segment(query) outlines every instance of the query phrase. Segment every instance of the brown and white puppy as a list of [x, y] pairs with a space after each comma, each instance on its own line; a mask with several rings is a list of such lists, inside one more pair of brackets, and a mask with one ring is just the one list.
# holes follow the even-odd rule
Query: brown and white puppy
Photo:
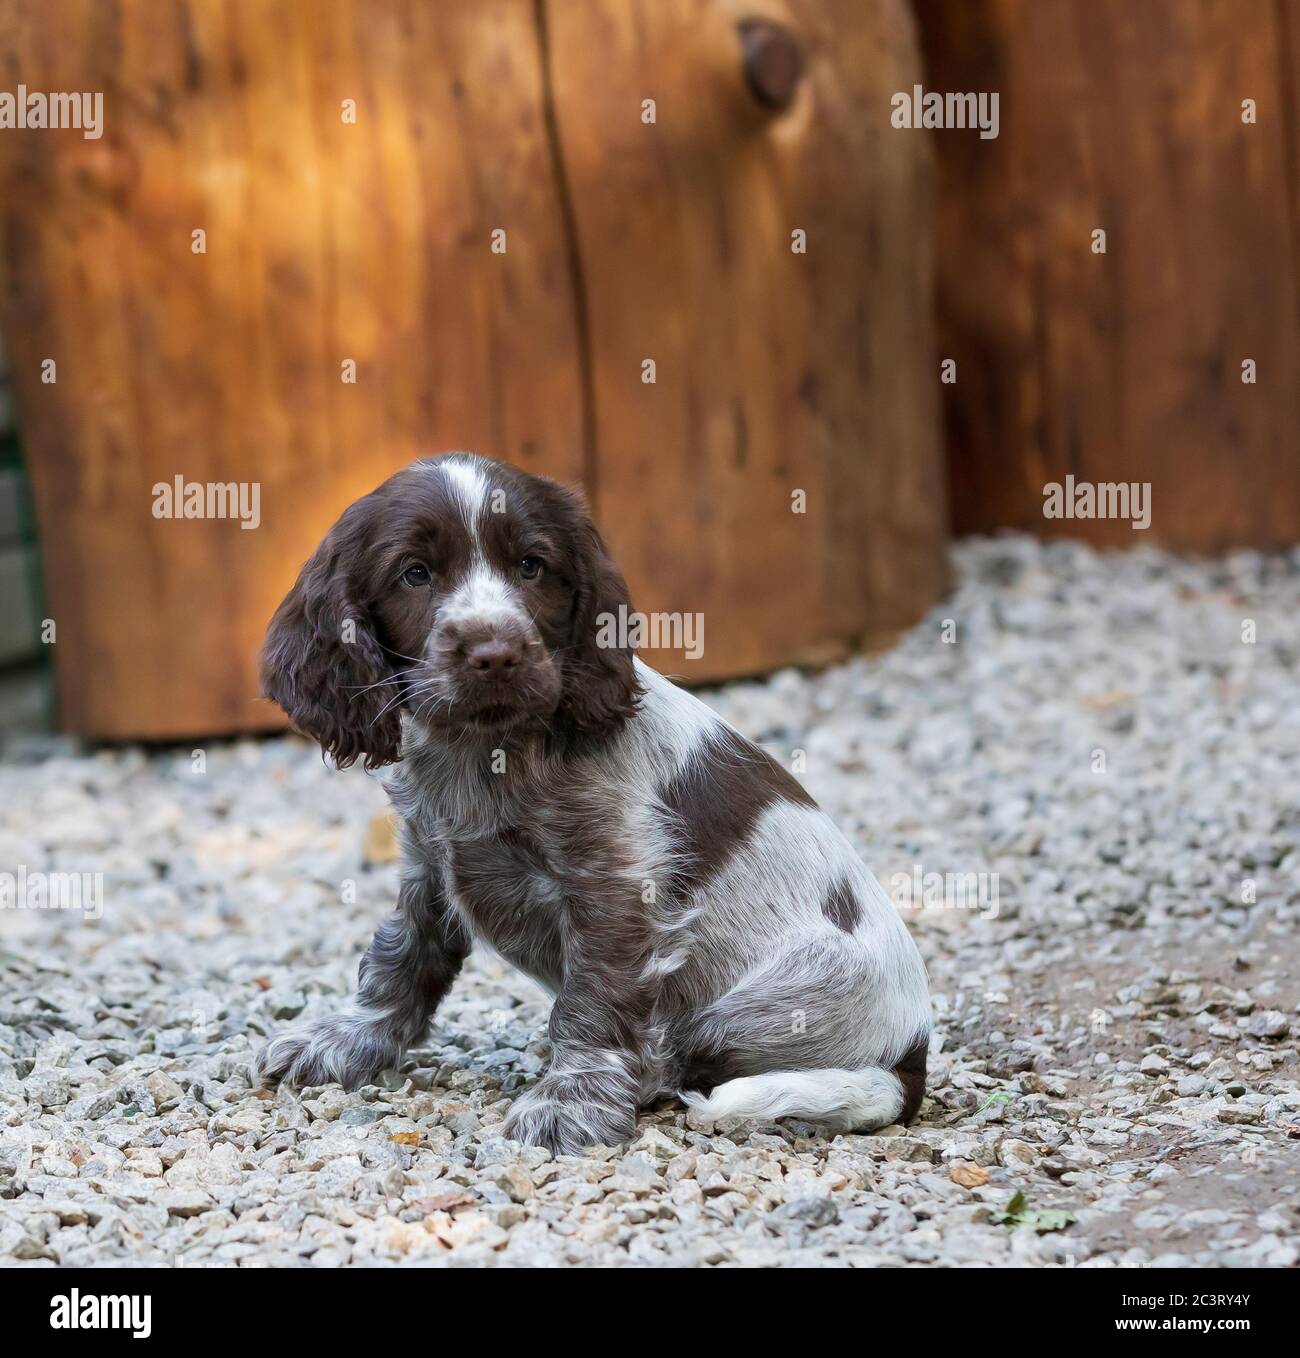
[[258, 1060], [265, 1079], [355, 1087], [397, 1062], [422, 1036], [475, 940], [481, 940], [552, 991], [550, 1068], [511, 1108], [506, 1134], [562, 1153], [630, 1136], [639, 1106], [673, 1092], [712, 1117], [801, 1117], [841, 1128], [867, 1128], [914, 1116], [923, 1094], [930, 1015], [924, 964], [889, 899], [839, 831], [787, 772], [699, 701], [645, 666], [626, 648], [599, 646], [600, 620], [628, 605], [627, 589], [577, 495], [558, 485], [483, 457], [455, 454], [414, 463], [344, 511], [272, 619], [262, 660], [265, 691], [340, 764], [392, 765], [385, 782], [402, 822], [403, 872], [397, 908], [379, 928], [360, 966], [357, 996], [342, 1012], [270, 1042]]

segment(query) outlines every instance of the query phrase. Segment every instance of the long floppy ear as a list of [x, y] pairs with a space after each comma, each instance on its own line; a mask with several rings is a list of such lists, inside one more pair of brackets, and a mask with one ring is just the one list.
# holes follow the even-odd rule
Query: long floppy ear
[[[641, 692], [633, 667], [633, 650], [630, 646], [598, 644], [612, 631], [620, 643], [626, 635], [626, 625], [620, 625], [630, 608], [627, 584], [593, 524], [581, 495], [562, 487], [571, 518], [576, 567], [571, 650], [565, 658], [563, 688], [558, 713], [573, 729], [592, 736], [610, 733], [635, 712]], [[615, 627], [601, 626], [607, 615], [615, 620]]]
[[375, 636], [367, 607], [358, 599], [356, 584], [368, 539], [371, 507], [362, 499], [348, 508], [324, 539], [277, 610], [269, 626], [261, 657], [262, 691], [284, 709], [295, 728], [315, 739], [345, 769], [363, 755], [366, 769], [374, 769], [400, 758], [401, 725], [395, 684], [383, 682], [391, 675], [392, 666]]

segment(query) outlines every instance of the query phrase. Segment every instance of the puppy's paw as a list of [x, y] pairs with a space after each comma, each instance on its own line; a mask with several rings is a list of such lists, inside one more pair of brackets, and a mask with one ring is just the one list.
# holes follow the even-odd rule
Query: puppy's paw
[[546, 1148], [555, 1154], [580, 1154], [591, 1145], [616, 1145], [632, 1137], [636, 1124], [636, 1109], [631, 1103], [624, 1105], [600, 1101], [608, 1090], [591, 1090], [586, 1094], [570, 1080], [551, 1082], [544, 1076], [534, 1088], [516, 1100], [507, 1117], [504, 1131], [507, 1138]]
[[356, 1011], [344, 1011], [275, 1038], [264, 1046], [256, 1059], [255, 1072], [263, 1084], [272, 1085], [282, 1082], [291, 1087], [317, 1086], [335, 1082], [350, 1090], [368, 1083], [383, 1070], [396, 1065], [403, 1052], [387, 1025]]

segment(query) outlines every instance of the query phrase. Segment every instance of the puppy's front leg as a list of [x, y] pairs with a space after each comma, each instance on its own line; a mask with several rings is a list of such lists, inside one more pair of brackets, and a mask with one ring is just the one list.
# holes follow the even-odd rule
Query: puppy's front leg
[[301, 1086], [337, 1082], [352, 1090], [399, 1062], [407, 1047], [423, 1036], [433, 1013], [450, 987], [469, 950], [469, 942], [458, 920], [449, 909], [440, 883], [429, 870], [403, 879], [397, 909], [381, 924], [359, 966], [357, 994], [342, 1011], [268, 1042], [259, 1055], [256, 1070], [265, 1081]]
[[640, 1056], [605, 1008], [609, 996], [598, 996], [586, 986], [565, 987], [556, 998], [549, 1025], [553, 1061], [535, 1086], [515, 1101], [508, 1115], [505, 1132], [509, 1138], [545, 1147], [558, 1154], [577, 1154], [590, 1145], [615, 1145], [629, 1138], [635, 1129], [640, 1077]]
[[623, 919], [607, 906], [603, 912], [572, 910], [565, 942], [566, 976], [552, 1008], [548, 1026], [552, 1049], [552, 1064], [535, 1086], [514, 1102], [506, 1122], [507, 1137], [547, 1147], [557, 1154], [576, 1154], [592, 1144], [615, 1145], [630, 1137], [635, 1128], [647, 1050], [646, 1027], [654, 994], [645, 976], [644, 953], [631, 914]]

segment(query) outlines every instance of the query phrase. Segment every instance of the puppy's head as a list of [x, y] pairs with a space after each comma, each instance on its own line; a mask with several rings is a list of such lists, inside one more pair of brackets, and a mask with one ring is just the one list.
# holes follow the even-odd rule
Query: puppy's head
[[296, 727], [314, 738], [345, 768], [361, 756], [370, 769], [400, 758], [402, 710], [430, 729], [498, 738], [504, 730], [530, 723], [598, 737], [614, 729], [633, 711], [638, 693], [630, 648], [598, 645], [598, 616], [628, 606], [627, 589], [577, 493], [485, 457], [452, 454], [412, 464], [346, 510], [326, 536], [271, 621], [262, 655], [263, 691], [284, 708]]

